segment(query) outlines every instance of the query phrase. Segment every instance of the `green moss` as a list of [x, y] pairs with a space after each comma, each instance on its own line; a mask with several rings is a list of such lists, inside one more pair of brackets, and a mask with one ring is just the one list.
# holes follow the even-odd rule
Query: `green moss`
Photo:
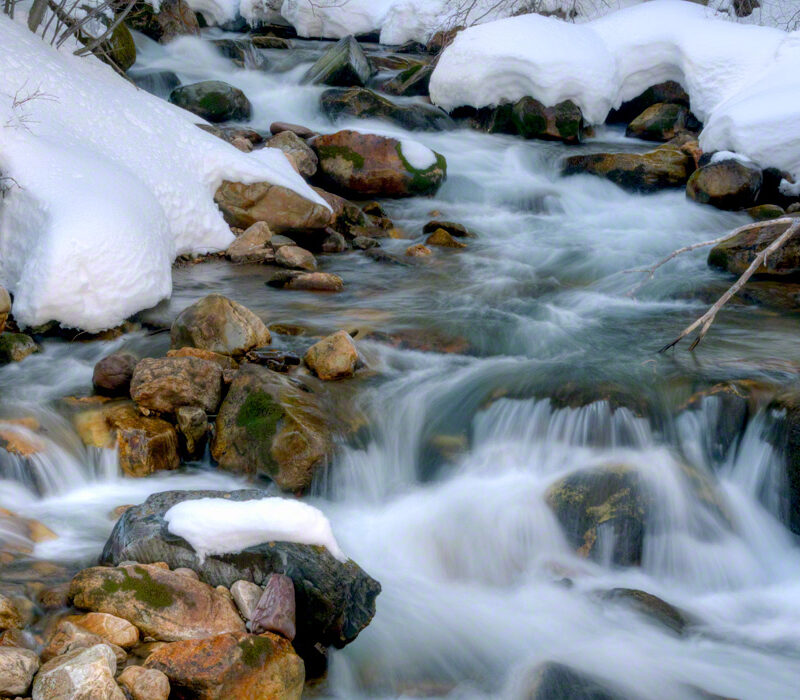
[[351, 163], [357, 169], [363, 169], [365, 162], [364, 157], [351, 149], [344, 146], [327, 145], [318, 147], [318, 152], [321, 160], [332, 159], [339, 157]]
[[[442, 155], [435, 152], [436, 161], [434, 165], [422, 170], [414, 168], [403, 155], [399, 141], [396, 146], [396, 151], [404, 167], [412, 176], [411, 182], [409, 184], [409, 190], [413, 193], [424, 195], [433, 193], [446, 176], [446, 159]], [[440, 180], [438, 176], [439, 172], [443, 173]]]
[[274, 645], [272, 641], [265, 637], [256, 636], [243, 639], [238, 645], [242, 653], [242, 660], [245, 665], [251, 668], [259, 668], [264, 665], [265, 658], [273, 654], [274, 650]]
[[136, 47], [132, 36], [127, 26], [121, 23], [114, 30], [109, 40], [110, 54], [111, 58], [121, 70], [126, 71], [136, 62]]
[[398, 78], [401, 83], [404, 83], [412, 78], [423, 67], [422, 64], [418, 64], [406, 69], [399, 73]]
[[258, 389], [249, 393], [242, 404], [236, 416], [236, 425], [244, 429], [248, 438], [256, 444], [264, 459], [271, 461], [270, 452], [273, 438], [277, 431], [278, 425], [284, 414], [282, 407], [265, 391]]
[[565, 140], [578, 140], [580, 137], [580, 130], [582, 118], [580, 111], [570, 100], [557, 104], [555, 108], [555, 117], [556, 127], [561, 137]]
[[142, 567], [134, 566], [134, 570], [140, 577], [132, 576], [127, 569], [119, 569], [123, 573], [124, 579], [120, 582], [108, 579], [102, 584], [103, 591], [111, 595], [121, 592], [133, 592], [136, 600], [153, 608], [160, 609], [168, 607], [174, 603], [174, 595], [169, 587], [154, 580], [148, 571]]

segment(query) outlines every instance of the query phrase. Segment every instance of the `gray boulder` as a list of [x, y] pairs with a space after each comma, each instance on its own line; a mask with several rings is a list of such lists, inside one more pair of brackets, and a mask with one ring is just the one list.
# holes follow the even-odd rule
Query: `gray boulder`
[[210, 122], [217, 123], [232, 120], [245, 120], [249, 118], [253, 109], [250, 102], [242, 91], [222, 81], [211, 80], [178, 87], [171, 92], [169, 98], [170, 102], [197, 115]]
[[324, 52], [320, 58], [311, 66], [303, 78], [302, 82], [308, 84], [323, 84], [338, 87], [364, 86], [374, 72], [373, 68], [357, 41], [351, 35], [343, 38]]

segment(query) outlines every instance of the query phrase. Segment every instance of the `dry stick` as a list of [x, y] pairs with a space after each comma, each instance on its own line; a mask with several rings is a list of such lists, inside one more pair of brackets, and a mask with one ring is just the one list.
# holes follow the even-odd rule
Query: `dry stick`
[[[702, 324], [702, 328], [688, 350], [693, 351], [705, 335], [714, 321], [717, 314], [724, 304], [740, 290], [749, 279], [764, 262], [769, 255], [782, 247], [796, 231], [800, 230], [800, 219], [787, 219], [791, 223], [787, 229], [767, 247], [758, 253], [748, 268], [740, 277], [707, 312], [682, 331], [677, 338], [660, 349], [658, 353], [662, 353], [676, 345], [696, 328]], [[786, 222], [787, 218], [775, 221]]]

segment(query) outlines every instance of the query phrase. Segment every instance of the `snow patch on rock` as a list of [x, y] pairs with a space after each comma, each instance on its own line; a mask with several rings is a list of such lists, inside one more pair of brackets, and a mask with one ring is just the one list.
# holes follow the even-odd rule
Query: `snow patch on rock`
[[425, 170], [436, 164], [436, 154], [426, 146], [414, 140], [404, 139], [400, 141], [400, 149], [403, 156], [410, 166], [416, 170]]

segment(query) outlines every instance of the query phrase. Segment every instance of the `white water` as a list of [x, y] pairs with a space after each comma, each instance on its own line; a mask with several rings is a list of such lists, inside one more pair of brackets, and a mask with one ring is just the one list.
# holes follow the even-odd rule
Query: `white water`
[[[740, 376], [787, 382], [798, 375], [797, 318], [750, 307], [733, 307], [722, 315], [697, 355], [656, 356], [655, 351], [704, 307], [692, 293], [725, 280], [706, 268], [703, 255], [687, 256], [660, 272], [635, 301], [625, 295], [638, 279], [624, 270], [653, 262], [677, 246], [718, 235], [741, 218], [688, 203], [680, 192], [637, 198], [593, 178], [561, 179], [556, 165], [564, 147], [465, 131], [412, 136], [448, 158], [449, 179], [435, 199], [388, 203], [391, 217], [410, 234], [408, 240], [384, 242], [392, 253], [422, 239], [419, 231], [433, 209], [481, 234], [466, 251], [440, 253], [430, 265], [412, 269], [379, 265], [358, 254], [321, 257], [322, 267], [345, 277], [345, 293], [323, 296], [270, 290], [259, 271], [210, 263], [176, 270], [174, 298], [148, 316], [166, 322], [192, 300], [211, 292], [228, 294], [274, 321], [302, 324], [320, 330], [357, 327], [362, 350], [380, 377], [360, 386], [359, 403], [370, 424], [363, 436], [343, 443], [333, 464], [315, 485], [311, 502], [324, 511], [343, 550], [383, 584], [376, 617], [354, 644], [333, 655], [326, 693], [337, 698], [396, 697], [424, 690], [452, 698], [525, 698], [525, 682], [536, 663], [553, 659], [608, 680], [635, 698], [698, 698], [698, 689], [740, 699], [797, 698], [800, 685], [800, 557], [796, 541], [783, 524], [785, 487], [780, 458], [764, 437], [776, 417], [760, 414], [732, 447], [716, 445], [721, 402], [707, 397], [692, 411], [677, 409], [696, 388]], [[87, 563], [98, 553], [112, 525], [111, 510], [163, 489], [240, 488], [248, 483], [202, 464], [191, 470], [139, 480], [121, 479], [107, 460], [87, 452], [47, 406], [66, 394], [88, 391], [93, 362], [121, 346], [142, 353], [164, 353], [168, 338], [140, 333], [111, 343], [71, 344], [47, 342], [44, 353], [0, 371], [0, 389], [8, 415], [33, 412], [52, 422], [51, 444], [37, 466], [48, 486], [36, 493], [0, 463], [0, 505], [42, 520], [61, 536], [38, 547], [37, 556]], [[565, 474], [605, 463], [635, 467], [657, 498], [640, 568], [620, 569], [573, 554], [543, 497], [548, 487]], [[252, 126], [264, 129], [275, 119], [331, 130], [315, 106], [321, 89], [296, 85], [315, 53], [264, 51], [273, 72], [239, 71], [200, 40], [182, 38], [165, 48], [144, 42], [139, 68], [175, 71], [184, 82], [218, 77], [242, 88], [256, 107]], [[687, 637], [679, 637], [623, 606], [599, 602], [591, 593], [615, 587], [639, 588], [662, 597], [699, 619]], [[568, 383], [591, 388], [611, 383], [645, 404], [644, 412], [599, 401], [577, 408], [557, 408], [546, 398]], [[464, 339], [469, 351], [459, 355], [391, 348], [368, 335], [418, 329]], [[724, 515], [698, 498], [680, 465], [691, 464], [714, 494]], [[641, 147], [610, 131], [587, 149]], [[356, 122], [352, 127], [409, 137], [383, 124]], [[300, 351], [308, 340], [275, 336], [275, 344]]]

